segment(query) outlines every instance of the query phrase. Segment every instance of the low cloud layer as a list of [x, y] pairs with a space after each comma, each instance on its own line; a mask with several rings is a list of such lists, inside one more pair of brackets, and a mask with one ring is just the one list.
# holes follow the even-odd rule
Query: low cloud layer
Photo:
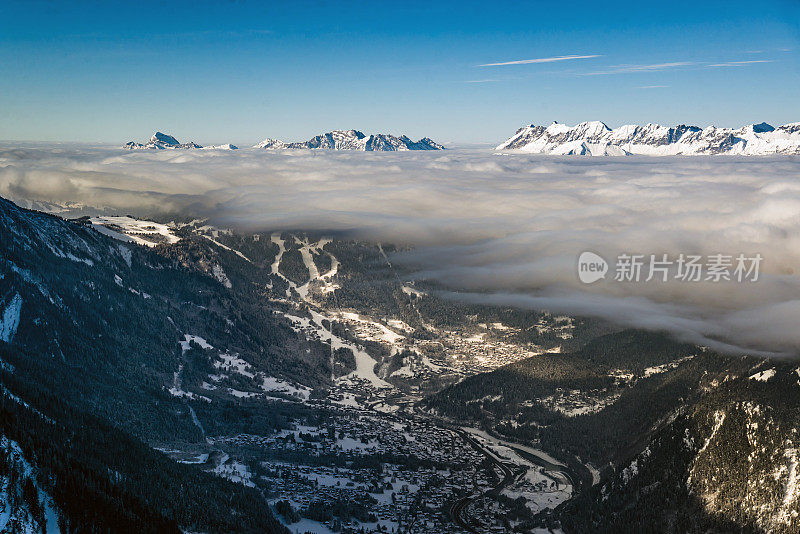
[[[689, 158], [562, 158], [522, 155], [503, 156], [480, 150], [413, 153], [368, 153], [292, 151], [179, 151], [129, 152], [105, 148], [26, 146], [0, 149], [0, 195], [25, 205], [29, 201], [90, 206], [117, 213], [147, 215], [166, 213], [210, 218], [215, 224], [250, 230], [299, 229], [348, 232], [359, 237], [415, 245], [415, 251], [397, 259], [415, 266], [422, 277], [438, 280], [458, 293], [457, 298], [604, 318], [623, 326], [669, 330], [679, 338], [733, 352], [797, 354], [800, 350], [800, 283], [796, 271], [800, 265], [800, 160], [788, 158], [693, 157]], [[613, 265], [607, 279], [591, 285], [580, 284], [576, 272], [576, 257], [588, 249], [612, 262], [620, 254], [761, 254], [763, 258], [758, 282], [613, 282]]]

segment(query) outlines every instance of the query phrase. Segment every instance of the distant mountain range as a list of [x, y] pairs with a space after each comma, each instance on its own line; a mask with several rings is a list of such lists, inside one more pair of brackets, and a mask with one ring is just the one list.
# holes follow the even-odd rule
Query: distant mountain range
[[133, 150], [144, 149], [211, 149], [234, 150], [239, 148], [235, 145], [229, 144], [210, 146], [205, 147], [193, 142], [181, 143], [174, 137], [157, 131], [153, 135], [148, 142], [143, 144], [132, 141], [125, 144], [124, 148]]
[[[737, 155], [748, 156], [771, 155], [800, 155], [800, 122], [774, 127], [766, 123], [755, 124], [736, 129], [711, 126], [705, 128], [683, 125], [668, 127], [656, 124], [626, 125], [613, 129], [598, 120], [570, 126], [555, 122], [546, 127], [532, 124], [521, 128], [511, 137], [495, 148], [499, 151], [513, 151], [537, 154], [606, 156], [642, 155], [659, 156], [682, 155]], [[357, 130], [334, 130], [300, 142], [289, 142], [268, 138], [252, 147], [259, 149], [305, 149], [379, 151], [439, 150], [446, 148], [427, 137], [414, 141], [405, 135], [367, 134]], [[174, 137], [157, 131], [146, 143], [129, 142], [123, 147], [131, 150], [148, 149], [203, 149], [236, 150], [237, 146], [230, 144], [203, 146], [193, 142], [181, 143]]]
[[618, 156], [627, 155], [743, 155], [800, 154], [800, 123], [792, 123], [777, 127], [762, 123], [734, 129], [711, 126], [704, 128], [683, 125], [668, 127], [656, 124], [638, 125], [627, 125], [612, 129], [600, 121], [584, 122], [572, 127], [554, 122], [549, 127], [531, 125], [520, 128], [514, 135], [495, 149], [502, 151], [511, 150], [528, 153], [563, 155]]
[[255, 148], [268, 149], [318, 149], [341, 150], [378, 151], [434, 150], [444, 150], [443, 146], [426, 137], [414, 142], [405, 135], [398, 137], [387, 134], [373, 134], [367, 135], [357, 130], [334, 130], [334, 131], [318, 135], [304, 142], [286, 142], [268, 138], [253, 147]]
[[[339, 150], [378, 151], [437, 150], [442, 150], [446, 148], [427, 137], [414, 141], [404, 135], [398, 137], [387, 134], [373, 134], [367, 135], [357, 130], [335, 130], [314, 137], [304, 142], [286, 142], [268, 138], [253, 147], [260, 149], [316, 149]], [[125, 144], [124, 148], [133, 150], [196, 149], [237, 150], [237, 146], [229, 144], [210, 146], [203, 146], [193, 142], [181, 143], [173, 136], [160, 132], [155, 132], [147, 143], [131, 141]]]

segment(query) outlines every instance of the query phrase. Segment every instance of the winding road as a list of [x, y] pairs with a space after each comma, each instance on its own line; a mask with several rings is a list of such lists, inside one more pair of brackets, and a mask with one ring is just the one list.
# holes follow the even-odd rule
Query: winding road
[[484, 447], [464, 430], [451, 428], [451, 430], [456, 433], [473, 447], [489, 459], [494, 466], [498, 467], [503, 474], [503, 479], [496, 485], [492, 488], [481, 493], [462, 498], [456, 501], [449, 507], [448, 512], [452, 520], [466, 531], [478, 534], [478, 531], [469, 523], [466, 510], [470, 503], [487, 496], [496, 496], [506, 487], [518, 480], [520, 476], [524, 475], [526, 469], [517, 468], [515, 473], [507, 464], [501, 461], [490, 451]]

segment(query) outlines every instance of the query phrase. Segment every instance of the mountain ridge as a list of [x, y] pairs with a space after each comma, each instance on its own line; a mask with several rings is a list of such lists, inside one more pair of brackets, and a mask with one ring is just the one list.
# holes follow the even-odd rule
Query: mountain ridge
[[446, 148], [427, 137], [414, 141], [404, 135], [398, 136], [380, 133], [367, 135], [358, 130], [336, 130], [315, 136], [304, 142], [286, 142], [270, 138], [268, 138], [252, 147], [263, 149], [315, 149], [338, 150], [383, 151], [432, 150], [442, 150]]
[[134, 150], [146, 150], [151, 149], [155, 150], [172, 149], [209, 149], [232, 150], [238, 149], [238, 147], [229, 143], [221, 145], [203, 146], [191, 141], [187, 143], [181, 143], [173, 136], [157, 131], [156, 131], [147, 143], [138, 143], [134, 141], [130, 141], [123, 146], [123, 148]]
[[555, 122], [546, 127], [533, 124], [519, 128], [513, 135], [495, 148], [499, 151], [514, 151], [538, 154], [606, 156], [641, 155], [661, 156], [674, 155], [800, 155], [800, 123], [790, 123], [775, 127], [764, 122], [735, 129], [710, 126], [704, 128], [682, 124], [672, 127], [651, 123], [644, 125], [623, 125], [613, 130], [600, 120], [580, 123], [572, 127]]

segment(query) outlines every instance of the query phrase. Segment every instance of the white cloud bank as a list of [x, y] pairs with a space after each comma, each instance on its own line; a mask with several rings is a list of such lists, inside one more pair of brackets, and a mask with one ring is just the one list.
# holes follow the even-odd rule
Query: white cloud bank
[[[800, 158], [671, 157], [594, 158], [498, 155], [483, 151], [459, 151], [407, 153], [353, 153], [310, 151], [176, 151], [126, 152], [116, 149], [24, 147], [0, 149], [0, 195], [22, 203], [30, 199], [61, 204], [70, 202], [106, 208], [110, 213], [147, 215], [159, 211], [211, 218], [216, 224], [251, 229], [300, 229], [351, 232], [362, 237], [414, 244], [418, 249], [404, 259], [419, 267], [420, 273], [465, 293], [463, 298], [605, 318], [624, 326], [670, 330], [679, 338], [728, 350], [793, 354], [800, 352], [800, 207]], [[622, 251], [649, 254], [761, 254], [764, 258], [758, 283], [619, 283], [606, 280], [584, 287], [575, 273], [578, 253], [592, 249], [611, 261]]]

